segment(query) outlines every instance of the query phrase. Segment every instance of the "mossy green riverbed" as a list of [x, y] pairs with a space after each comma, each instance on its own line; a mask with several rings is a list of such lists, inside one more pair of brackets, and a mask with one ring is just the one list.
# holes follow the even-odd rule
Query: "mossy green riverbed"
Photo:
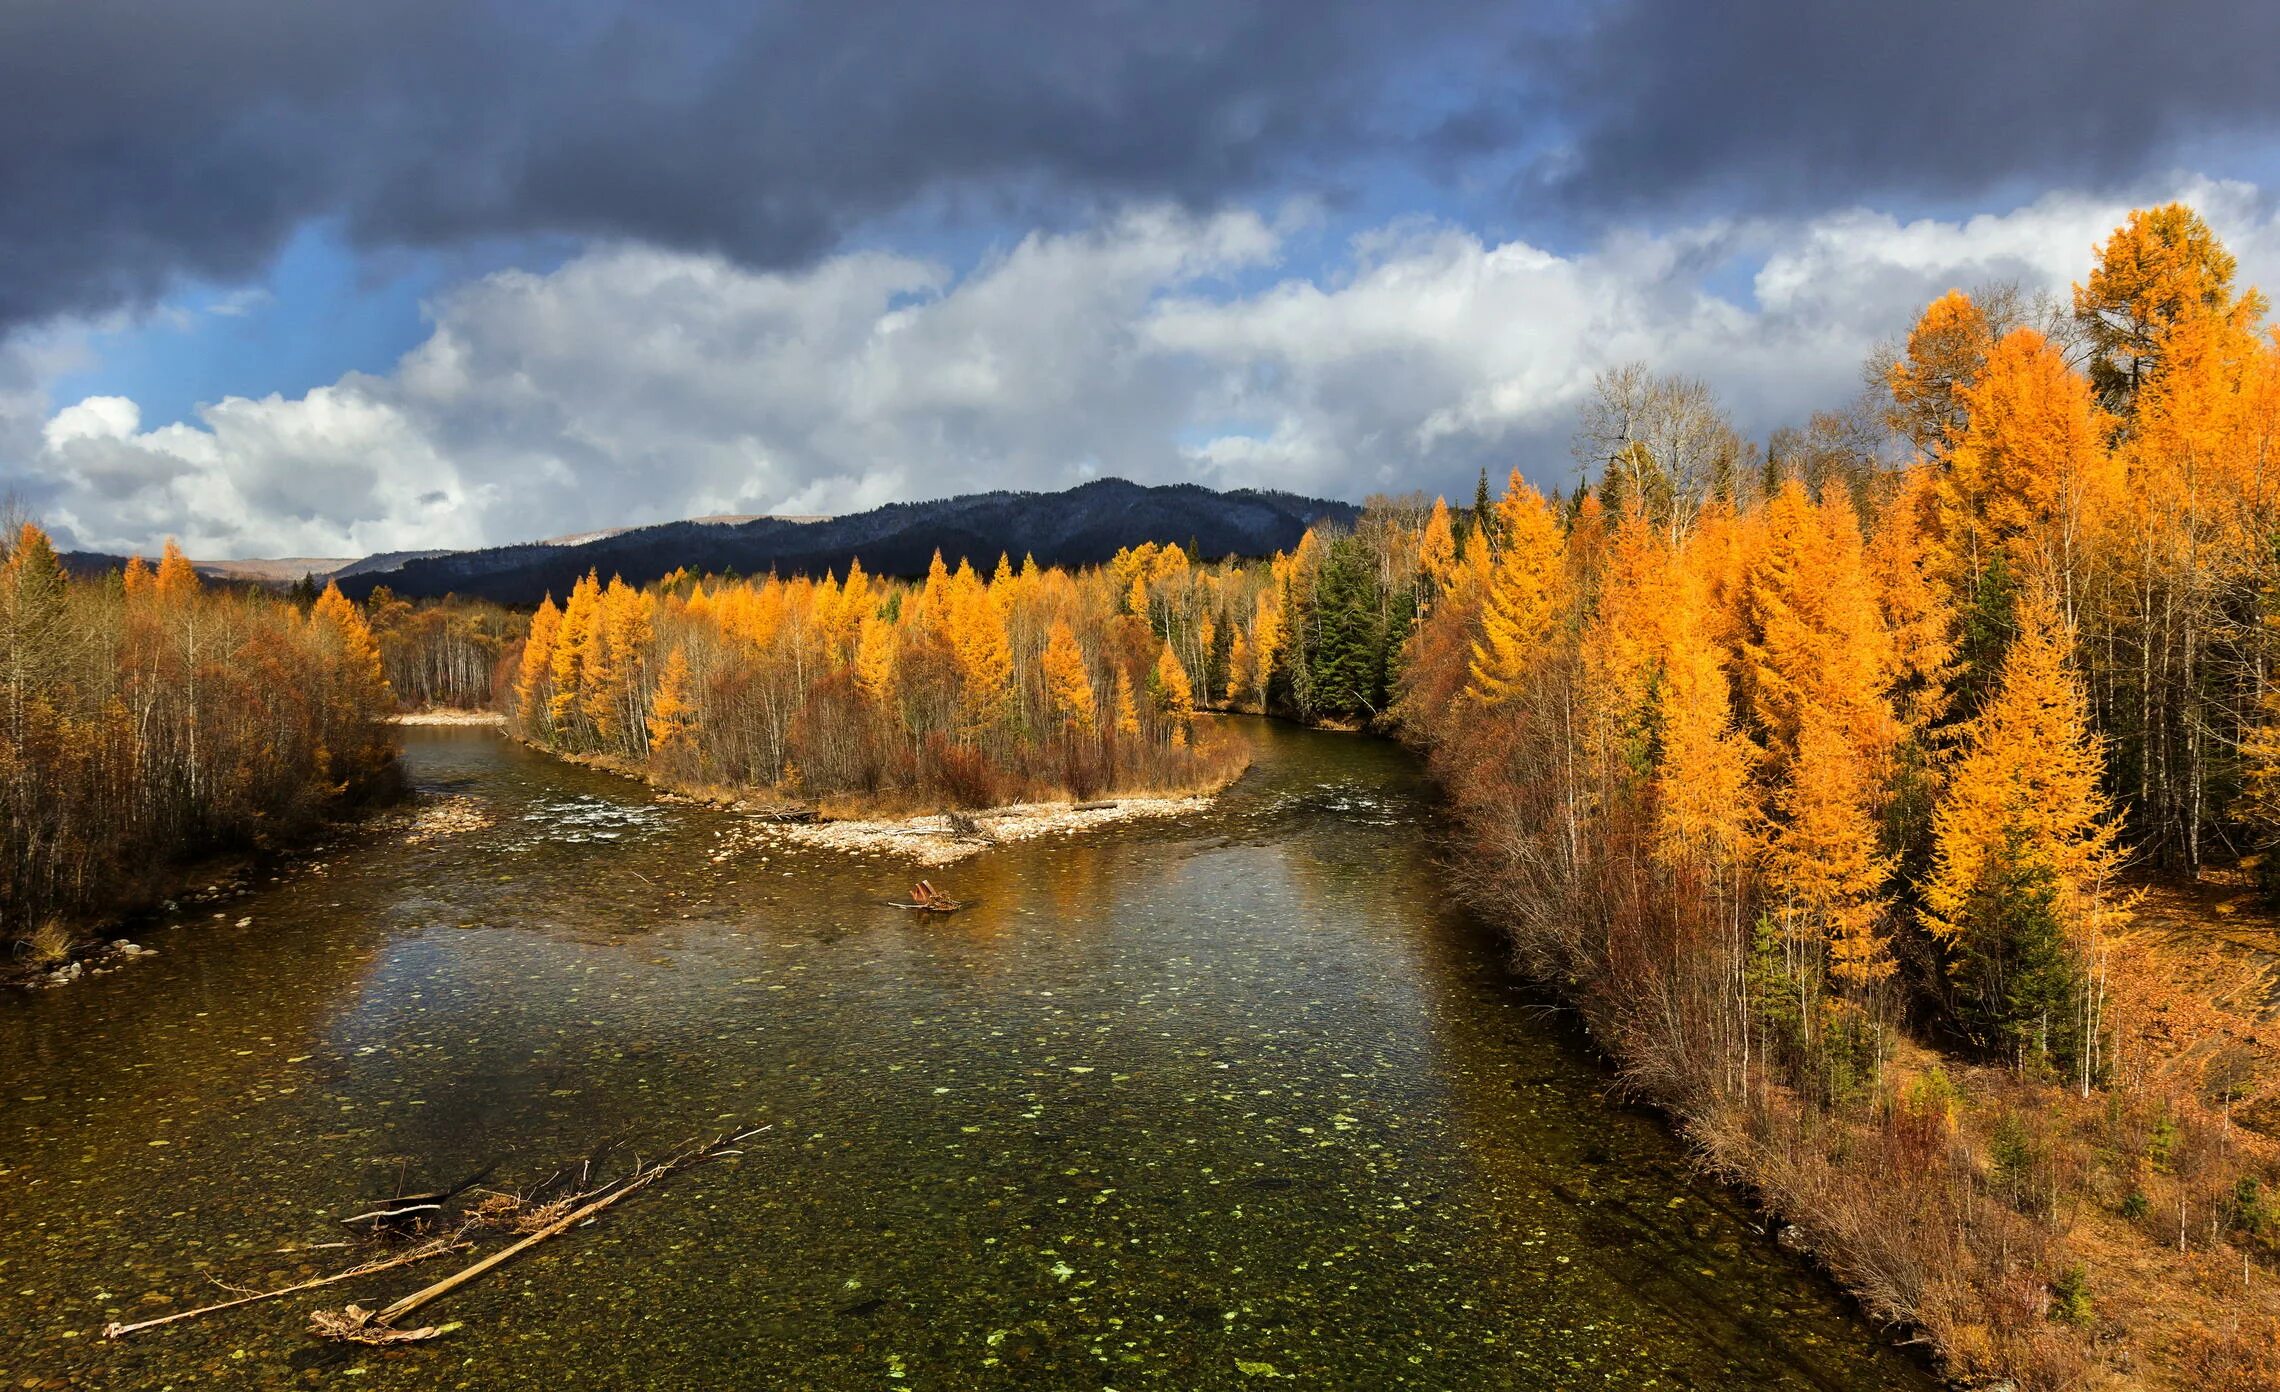
[[[406, 763], [424, 798], [466, 798], [490, 823], [419, 841], [377, 827], [324, 862], [221, 907], [136, 932], [160, 954], [65, 988], [0, 998], [0, 1387], [835, 1388], [1923, 1388], [1931, 1383], [1823, 1280], [1757, 1232], [1653, 1117], [1619, 1106], [1571, 1033], [1507, 975], [1492, 936], [1449, 902], [1428, 845], [1431, 798], [1412, 759], [1390, 745], [1246, 722], [1255, 765], [1208, 813], [995, 850], [932, 877], [975, 906], [945, 919], [887, 909], [912, 876], [893, 861], [769, 848], [715, 859], [727, 813], [659, 803], [634, 783], [552, 762], [482, 730], [407, 730]], [[340, 1267], [348, 1253], [282, 1251], [336, 1240], [361, 1199], [437, 1186], [495, 1162], [494, 1186], [530, 1185], [607, 1143], [652, 1156], [693, 1135], [767, 1124], [741, 1157], [681, 1174], [422, 1313], [460, 1326], [441, 1340], [383, 1350], [320, 1344], [303, 1332], [312, 1308], [388, 1301], [448, 1272], [444, 1261], [107, 1343], [101, 1329]]]

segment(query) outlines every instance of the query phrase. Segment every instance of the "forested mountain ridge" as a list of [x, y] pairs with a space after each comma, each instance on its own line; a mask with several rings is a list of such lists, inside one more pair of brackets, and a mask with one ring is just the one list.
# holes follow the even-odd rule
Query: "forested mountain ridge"
[[361, 599], [378, 585], [411, 599], [456, 594], [517, 605], [534, 604], [550, 593], [560, 600], [589, 569], [644, 585], [681, 568], [700, 573], [843, 573], [856, 556], [875, 576], [923, 577], [934, 554], [980, 557], [1033, 555], [1040, 565], [1071, 567], [1107, 562], [1117, 551], [1149, 542], [1180, 545], [1193, 541], [1200, 556], [1263, 555], [1293, 547], [1309, 527], [1320, 522], [1352, 523], [1359, 511], [1349, 503], [1250, 489], [1221, 492], [1194, 485], [1147, 486], [1105, 478], [1059, 493], [993, 492], [925, 502], [891, 504], [866, 512], [812, 521], [763, 518], [737, 523], [682, 521], [618, 532], [576, 545], [530, 544], [415, 558], [392, 570], [342, 574], [343, 591]]

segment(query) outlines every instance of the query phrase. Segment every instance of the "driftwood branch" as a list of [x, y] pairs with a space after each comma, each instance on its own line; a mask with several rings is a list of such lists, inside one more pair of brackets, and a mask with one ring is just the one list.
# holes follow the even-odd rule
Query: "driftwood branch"
[[445, 1203], [487, 1178], [496, 1169], [498, 1162], [494, 1160], [458, 1182], [444, 1189], [414, 1194], [401, 1194], [385, 1200], [365, 1200], [378, 1205], [375, 1209], [339, 1220], [345, 1226], [368, 1223], [378, 1226], [396, 1223], [419, 1213], [440, 1211]]
[[346, 1270], [274, 1290], [251, 1293], [234, 1299], [131, 1324], [109, 1323], [103, 1331], [106, 1339], [120, 1339], [138, 1332], [195, 1318], [217, 1312], [331, 1285], [426, 1260], [468, 1246], [461, 1232], [432, 1239], [397, 1255], [364, 1263]]
[[351, 1216], [340, 1220], [343, 1225], [371, 1222], [376, 1223], [401, 1219], [418, 1213], [442, 1211], [442, 1203], [430, 1202], [389, 1207]]
[[654, 1164], [636, 1167], [636, 1171], [607, 1191], [574, 1203], [567, 1213], [515, 1242], [430, 1285], [401, 1298], [375, 1313], [353, 1304], [340, 1311], [321, 1310], [312, 1313], [310, 1331], [327, 1338], [376, 1343], [433, 1336], [434, 1330], [398, 1330], [394, 1322], [506, 1263], [540, 1243], [593, 1219], [615, 1203], [678, 1171], [703, 1162], [739, 1153], [734, 1145], [771, 1128], [764, 1126], [733, 1136], [721, 1136], [708, 1144], [693, 1146]]

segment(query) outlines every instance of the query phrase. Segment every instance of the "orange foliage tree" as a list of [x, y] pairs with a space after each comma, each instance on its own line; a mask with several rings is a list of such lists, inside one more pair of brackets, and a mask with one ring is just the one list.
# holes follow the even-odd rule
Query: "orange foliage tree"
[[110, 581], [70, 579], [44, 531], [27, 523], [0, 545], [0, 876], [0, 941], [32, 944], [34, 956], [64, 951], [72, 923], [131, 908], [169, 889], [168, 878], [185, 858], [219, 849], [285, 843], [310, 830], [343, 802], [386, 786], [395, 744], [384, 719], [393, 705], [373, 635], [357, 607], [329, 589], [306, 619], [284, 598], [238, 590], [208, 590], [179, 548], [169, 541], [155, 571], [137, 557]]

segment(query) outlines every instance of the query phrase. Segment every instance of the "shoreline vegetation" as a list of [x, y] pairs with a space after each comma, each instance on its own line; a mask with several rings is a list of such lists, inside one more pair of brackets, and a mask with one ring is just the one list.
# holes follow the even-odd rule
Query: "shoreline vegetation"
[[296, 598], [248, 587], [207, 587], [171, 542], [155, 569], [136, 557], [124, 569], [94, 580], [68, 577], [46, 533], [26, 522], [0, 538], [0, 982], [37, 980], [82, 958], [122, 920], [176, 899], [210, 878], [219, 859], [306, 846], [339, 819], [396, 791], [393, 741], [383, 722], [392, 704], [376, 643], [358, 608], [333, 589]]
[[[1405, 649], [1393, 726], [1425, 752], [1461, 826], [1452, 868], [1465, 896], [1508, 931], [1521, 964], [1575, 1004], [1633, 1093], [1666, 1109], [1715, 1172], [1744, 1187], [1882, 1321], [1910, 1329], [1958, 1384], [2026, 1389], [2280, 1387], [2280, 1038], [2272, 1028], [2276, 926], [2268, 907], [2280, 824], [2280, 517], [2280, 341], [2201, 219], [2176, 205], [2137, 213], [2107, 241], [2070, 306], [2025, 303], [2004, 288], [1946, 294], [1868, 370], [1869, 398], [1755, 450], [1735, 438], [1700, 385], [1621, 369], [1601, 375], [1577, 439], [1594, 486], [1548, 501], [1515, 475], [1500, 501], [1481, 493], [1453, 556], [1430, 522], [1418, 543], [1436, 598]], [[1905, 463], [1865, 446], [1885, 431], [1906, 443]]]

